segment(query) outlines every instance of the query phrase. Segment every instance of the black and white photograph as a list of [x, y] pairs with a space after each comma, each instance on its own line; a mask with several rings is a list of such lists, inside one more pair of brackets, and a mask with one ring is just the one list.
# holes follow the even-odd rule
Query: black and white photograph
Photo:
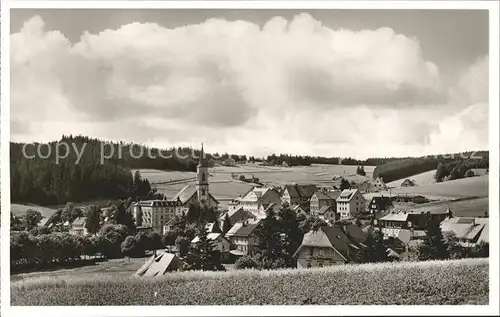
[[2, 100], [2, 116], [8, 106], [9, 128], [1, 149], [9, 151], [9, 162], [0, 162], [11, 180], [2, 179], [2, 189], [9, 185], [10, 203], [2, 206], [2, 246], [10, 239], [9, 253], [2, 253], [2, 276], [10, 278], [8, 311], [28, 306], [87, 306], [77, 310], [52, 307], [54, 314], [112, 314], [103, 306], [127, 306], [113, 314], [146, 306], [217, 306], [221, 315], [225, 306], [265, 307], [269, 305], [300, 306], [286, 314], [347, 314], [354, 305], [380, 305], [382, 310], [369, 313], [386, 314], [382, 307], [416, 305], [450, 306], [448, 313], [498, 313], [498, 269], [498, 96], [491, 100], [490, 83], [498, 83], [498, 38], [492, 43], [492, 25], [498, 26], [498, 6], [464, 1], [447, 8], [420, 7], [376, 8], [335, 7], [335, 1], [325, 1], [331, 7], [288, 7], [269, 4], [239, 6], [227, 0], [225, 7], [199, 3], [196, 8], [140, 5], [108, 0], [108, 6], [70, 8], [69, 1], [52, 1], [52, 7], [19, 8], [11, 1], [8, 41], [8, 73], [2, 68], [2, 81], [9, 80], [8, 105]]

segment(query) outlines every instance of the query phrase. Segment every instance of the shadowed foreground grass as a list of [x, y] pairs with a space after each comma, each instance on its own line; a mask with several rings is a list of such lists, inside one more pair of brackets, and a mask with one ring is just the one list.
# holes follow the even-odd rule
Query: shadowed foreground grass
[[488, 259], [468, 259], [464, 260], [408, 263], [397, 263], [350, 265], [304, 270], [253, 271], [249, 270], [225, 272], [192, 272], [172, 273], [162, 277], [150, 278], [138, 278], [99, 274], [66, 278], [38, 278], [13, 282], [11, 286], [12, 305], [160, 305], [298, 305], [399, 304], [414, 305], [449, 304], [488, 304], [489, 285], [488, 276]]

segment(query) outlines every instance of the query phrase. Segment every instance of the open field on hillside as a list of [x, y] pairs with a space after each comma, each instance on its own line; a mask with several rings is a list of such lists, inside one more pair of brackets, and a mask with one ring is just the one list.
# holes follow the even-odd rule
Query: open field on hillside
[[[332, 176], [342, 176], [348, 179], [355, 179], [359, 181], [359, 177], [355, 174], [357, 166], [335, 165], [326, 165], [314, 164], [308, 167], [304, 166], [290, 167], [287, 168], [274, 166], [260, 166], [256, 163], [236, 166], [218, 166], [209, 169], [210, 176], [210, 191], [215, 198], [221, 201], [222, 205], [226, 201], [246, 192], [253, 185], [232, 178], [230, 174], [244, 175], [248, 177], [256, 176], [263, 184], [281, 186], [286, 184], [299, 183], [310, 183], [320, 185], [332, 185]], [[161, 171], [155, 170], [140, 170], [142, 176], [153, 183], [157, 183], [158, 192], [164, 193], [168, 197], [172, 197], [187, 184], [194, 184], [193, 178], [196, 176], [196, 172]], [[374, 168], [373, 166], [365, 166], [366, 176], [371, 178]], [[174, 184], [163, 184], [163, 182], [171, 181], [185, 179], [185, 182], [178, 182]]]
[[[425, 185], [432, 184], [436, 183], [435, 178], [435, 176], [436, 170], [432, 170], [419, 174], [418, 174], [408, 177], [408, 179], [415, 181], [416, 184], [420, 186]], [[403, 178], [403, 179], [398, 180], [388, 183], [387, 182], [387, 186], [392, 188], [395, 187], [401, 187], [401, 185], [404, 181], [407, 178]]]
[[37, 210], [41, 213], [43, 218], [41, 222], [43, 225], [56, 211], [56, 209], [49, 208], [35, 205], [13, 204], [11, 204], [11, 211], [16, 217], [24, 216], [27, 210], [32, 209]]
[[162, 277], [147, 279], [119, 276], [115, 274], [86, 276], [73, 276], [69, 278], [40, 277], [11, 283], [11, 304], [15, 306], [22, 305], [229, 305], [337, 305], [360, 304], [366, 305], [395, 304], [417, 305], [422, 304], [487, 304], [489, 291], [488, 259], [467, 259], [452, 261], [391, 263], [363, 265], [347, 265], [310, 269], [292, 269], [272, 271], [190, 272], [168, 274]]
[[449, 206], [452, 211], [454, 216], [461, 217], [485, 217], [485, 212], [489, 212], [489, 197], [481, 197], [483, 198], [462, 199], [454, 201], [441, 201], [431, 202], [423, 204], [412, 205], [398, 204], [396, 208], [404, 210], [411, 210], [416, 212], [423, 211], [428, 211], [432, 213], [440, 213], [445, 212]]
[[[473, 177], [431, 184], [420, 186], [396, 188], [391, 190], [392, 195], [402, 194], [415, 195], [422, 195], [432, 199], [452, 199], [472, 197], [487, 197], [489, 194], [488, 180], [489, 181], [488, 175]], [[373, 195], [379, 195], [383, 194], [388, 196], [390, 192], [381, 192]]]

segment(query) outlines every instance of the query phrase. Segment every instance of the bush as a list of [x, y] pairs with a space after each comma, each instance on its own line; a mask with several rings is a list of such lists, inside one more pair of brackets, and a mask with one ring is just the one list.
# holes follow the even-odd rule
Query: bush
[[235, 265], [237, 269], [260, 269], [261, 267], [261, 263], [260, 263], [253, 258], [247, 255], [246, 255], [244, 256], [243, 256], [236, 261]]

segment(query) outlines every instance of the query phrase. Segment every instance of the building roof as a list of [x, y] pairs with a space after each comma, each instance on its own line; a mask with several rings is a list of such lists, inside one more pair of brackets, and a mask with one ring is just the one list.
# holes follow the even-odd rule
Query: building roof
[[[487, 233], [483, 235], [484, 228], [488, 225], [488, 218], [481, 218], [459, 217], [452, 217], [444, 220], [441, 224], [441, 228], [443, 232], [454, 232], [458, 239], [463, 239], [470, 240], [474, 242], [479, 242], [479, 240], [482, 236], [483, 239], [489, 235]], [[488, 231], [488, 228], [485, 229]]]
[[318, 214], [323, 215], [327, 212], [330, 211], [334, 211], [334, 208], [331, 206], [323, 206], [318, 212]]
[[239, 222], [235, 224], [231, 228], [226, 234], [227, 237], [249, 237], [255, 230], [259, 225], [261, 220], [257, 219], [255, 220], [247, 220], [243, 222]]
[[[207, 235], [207, 239], [213, 241], [221, 237], [226, 240], [228, 239], [221, 235], [221, 233], [210, 233]], [[197, 236], [190, 242], [193, 243], [197, 243], [199, 240], [199, 236]]]
[[329, 196], [334, 199], [336, 200], [340, 195], [341, 193], [341, 191], [337, 190], [331, 190], [327, 192], [328, 196]]
[[377, 209], [385, 209], [390, 206], [392, 205], [392, 200], [390, 197], [386, 196], [374, 196], [372, 199], [372, 200], [369, 207], [370, 207], [370, 209], [372, 204], [376, 204]]
[[486, 223], [483, 228], [479, 237], [477, 241], [478, 243], [482, 241], [489, 243], [489, 225]]
[[339, 201], [345, 202], [349, 202], [355, 195], [358, 191], [358, 189], [346, 189], [344, 190], [343, 190], [337, 199]]
[[78, 217], [73, 221], [72, 226], [82, 226], [84, 225], [86, 221], [86, 217]]
[[316, 231], [311, 231], [305, 234], [301, 245], [294, 255], [295, 257], [304, 246], [315, 247], [327, 247], [332, 248], [337, 251], [346, 260], [352, 260], [352, 255], [351, 250], [358, 250], [365, 247], [362, 243], [366, 237], [366, 235], [362, 230], [362, 229], [355, 225], [348, 225], [344, 226], [325, 226]]
[[212, 223], [207, 223], [205, 227], [208, 232], [211, 233], [220, 233], [221, 231], [216, 221]]
[[[137, 202], [133, 204], [133, 206], [149, 207], [153, 207], [172, 206], [176, 206], [177, 204], [177, 200], [170, 200], [172, 201], [166, 200], [161, 200], [157, 199], [159, 200], [146, 200]], [[131, 206], [128, 207], [130, 208], [132, 205]]]
[[318, 187], [316, 185], [312, 184], [295, 184], [291, 185], [285, 185], [284, 191], [287, 190], [291, 198], [306, 199], [310, 199], [315, 192], [318, 191]]
[[137, 270], [134, 276], [143, 276], [148, 277], [164, 275], [167, 271], [172, 270], [179, 268], [181, 262], [177, 256], [171, 253], [161, 252], [156, 257], [152, 256], [142, 267]]
[[222, 213], [218, 220], [223, 221], [225, 218], [226, 214], [227, 214], [232, 224], [233, 223], [237, 221], [244, 220], [251, 218], [255, 218], [255, 216], [250, 212], [243, 209], [243, 207], [240, 207], [240, 208], [233, 210], [223, 214]]
[[[182, 205], [183, 205], [193, 197], [193, 195], [197, 195], [197, 190], [196, 185], [190, 184], [188, 184], [175, 195], [171, 200], [172, 201], [180, 201]], [[212, 196], [209, 192], [209, 196], [213, 199], [218, 203], [220, 203]]]
[[317, 200], [332, 200], [335, 198], [333, 198], [326, 193], [325, 193], [321, 191], [317, 191], [311, 196], [315, 196], [319, 199]]
[[392, 212], [379, 219], [379, 220], [392, 221], [399, 221], [404, 222], [402, 221], [407, 221], [410, 214], [410, 212], [402, 211], [398, 211], [396, 212]]

